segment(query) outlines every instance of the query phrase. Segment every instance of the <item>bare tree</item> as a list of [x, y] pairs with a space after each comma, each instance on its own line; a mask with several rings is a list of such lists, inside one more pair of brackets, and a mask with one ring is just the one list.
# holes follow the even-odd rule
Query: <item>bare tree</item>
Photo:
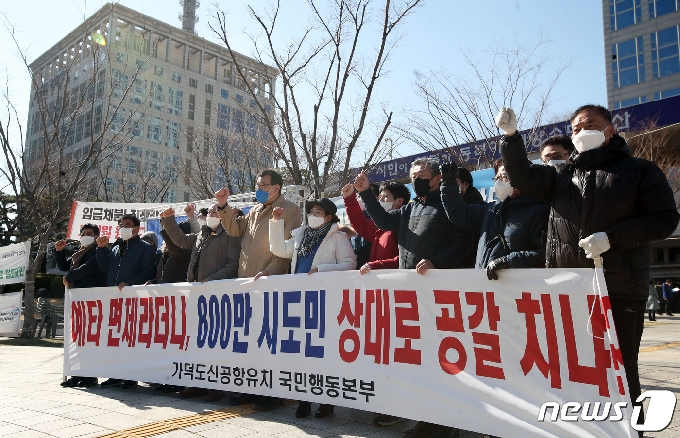
[[[44, 258], [49, 240], [54, 235], [63, 231], [73, 200], [87, 198], [96, 192], [98, 165], [109, 160], [131, 141], [129, 130], [135, 123], [137, 110], [123, 111], [120, 104], [130, 93], [132, 82], [125, 86], [112, 74], [108, 46], [101, 45], [107, 17], [92, 17], [82, 25], [82, 41], [56, 54], [47, 67], [31, 68], [26, 53], [17, 41], [15, 28], [3, 13], [3, 24], [6, 32], [13, 42], [31, 78], [31, 105], [27, 127], [21, 126], [8, 79], [3, 90], [3, 113], [0, 122], [0, 146], [4, 160], [0, 167], [0, 175], [10, 194], [16, 197], [20, 241], [31, 240], [33, 246], [29, 268], [26, 275], [24, 336], [32, 337], [36, 329], [33, 314], [34, 280]], [[140, 67], [131, 72], [133, 83]]]
[[[425, 76], [419, 76], [414, 86], [424, 108], [408, 113], [408, 125], [399, 128], [403, 135], [426, 151], [446, 153], [465, 166], [473, 151], [480, 157], [480, 161], [490, 165], [497, 150], [496, 140], [499, 134], [493, 119], [502, 105], [513, 108], [517, 115], [521, 130], [529, 130], [527, 145], [531, 142], [538, 128], [545, 123], [555, 85], [569, 63], [555, 58], [548, 50], [549, 42], [541, 35], [535, 42], [526, 44], [516, 40], [512, 43], [501, 41], [495, 42], [488, 54], [491, 60], [488, 64], [479, 63], [473, 54], [461, 53], [469, 72], [461, 75], [452, 75], [445, 72], [433, 72]], [[463, 145], [469, 145], [471, 149], [462, 149]]]
[[653, 117], [637, 123], [637, 130], [634, 134], [627, 136], [626, 140], [634, 156], [648, 160], [656, 164], [664, 173], [674, 194], [676, 201], [676, 207], [680, 209], [680, 152], [671, 140], [672, 135], [672, 131], [666, 127], [661, 127], [658, 122], [658, 118]]
[[[281, 7], [280, 0], [269, 13], [262, 13], [249, 6], [250, 15], [261, 31], [261, 35], [250, 35], [262, 70], [269, 63], [279, 70], [281, 89], [273, 95], [274, 111], [270, 111], [260, 98], [260, 91], [249, 74], [249, 66], [243, 65], [233, 50], [227, 30], [226, 14], [218, 9], [212, 14], [213, 22], [209, 26], [226, 46], [233, 58], [237, 76], [243, 89], [254, 97], [265, 127], [274, 143], [276, 158], [282, 162], [284, 171], [294, 184], [304, 184], [313, 188], [317, 196], [327, 188], [334, 172], [339, 169], [341, 181], [347, 181], [351, 167], [359, 157], [361, 167], [367, 167], [378, 158], [384, 147], [383, 139], [392, 122], [392, 112], [374, 106], [376, 87], [386, 74], [386, 66], [408, 16], [421, 4], [423, 0], [331, 0], [322, 5], [320, 1], [306, 0], [307, 13], [313, 24], [304, 28], [300, 36], [281, 47], [277, 45], [281, 38], [278, 34], [277, 21]], [[305, 94], [312, 94], [314, 101], [308, 106], [302, 101]], [[364, 54], [359, 48], [365, 46], [374, 46]], [[303, 17], [306, 11], [298, 10], [296, 15]]]

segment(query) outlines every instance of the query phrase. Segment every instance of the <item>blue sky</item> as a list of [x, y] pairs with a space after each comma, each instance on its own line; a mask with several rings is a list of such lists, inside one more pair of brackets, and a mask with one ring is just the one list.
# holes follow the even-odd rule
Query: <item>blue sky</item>
[[[558, 2], [539, 0], [502, 1], [498, 0], [459, 1], [455, 0], [429, 0], [410, 17], [399, 45], [393, 53], [389, 66], [390, 73], [377, 90], [379, 100], [388, 102], [394, 113], [419, 105], [414, 93], [415, 72], [446, 71], [454, 75], [462, 73], [461, 49], [471, 54], [482, 64], [489, 60], [485, 52], [497, 39], [533, 41], [542, 33], [552, 41], [548, 48], [555, 58], [571, 60], [571, 65], [564, 73], [554, 92], [550, 112], [554, 115], [565, 115], [582, 104], [591, 103], [606, 105], [606, 86], [601, 2], [581, 0]], [[19, 1], [1, 0], [0, 10], [9, 16], [15, 26], [20, 45], [28, 50], [29, 61], [34, 59], [83, 21], [83, 9], [88, 17], [106, 3], [101, 0], [45, 0]], [[10, 79], [10, 90], [21, 115], [25, 120], [29, 93], [29, 78], [4, 32], [0, 49], [0, 66]], [[249, 3], [259, 10], [271, 4], [270, 0], [231, 0], [218, 2], [228, 13], [230, 35], [237, 50], [247, 55], [252, 54], [252, 46], [243, 32], [253, 27], [245, 5]], [[177, 17], [181, 10], [178, 0], [121, 0], [122, 4], [175, 26], [182, 27]], [[296, 0], [283, 0], [283, 6], [288, 12], [282, 16], [281, 34], [300, 32], [301, 23], [290, 3]], [[197, 28], [198, 35], [211, 40], [215, 40], [207, 26], [212, 2], [205, 0], [197, 12], [200, 18]], [[419, 152], [412, 149], [403, 152]]]

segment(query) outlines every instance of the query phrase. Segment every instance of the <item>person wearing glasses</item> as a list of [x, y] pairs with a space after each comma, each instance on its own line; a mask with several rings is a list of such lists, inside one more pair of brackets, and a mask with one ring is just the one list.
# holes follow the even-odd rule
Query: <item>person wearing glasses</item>
[[[280, 174], [273, 169], [262, 170], [258, 176], [256, 184], [256, 196], [258, 204], [252, 207], [246, 215], [239, 217], [229, 205], [227, 201], [230, 194], [229, 189], [221, 188], [215, 195], [218, 206], [217, 210], [223, 227], [230, 236], [242, 238], [238, 269], [238, 278], [248, 278], [252, 277], [256, 280], [263, 276], [288, 274], [290, 266], [291, 259], [275, 256], [270, 250], [269, 233], [269, 220], [273, 218], [273, 210], [278, 207], [284, 210], [283, 224], [284, 232], [284, 239], [290, 239], [292, 230], [297, 228], [301, 225], [302, 219], [300, 208], [294, 203], [285, 199], [281, 194], [283, 180]], [[260, 411], [272, 410], [281, 404], [281, 399], [262, 396], [256, 397], [248, 394], [244, 394], [231, 400], [232, 404], [239, 404], [254, 403], [253, 408]]]
[[[120, 236], [109, 250], [107, 246], [109, 238], [105, 236], [98, 237], [96, 241], [97, 245], [96, 254], [97, 265], [100, 271], [108, 276], [106, 286], [117, 286], [121, 292], [124, 287], [134, 285], [142, 285], [155, 277], [156, 271], [155, 258], [156, 248], [140, 238], [139, 233], [141, 222], [135, 215], [125, 214], [119, 221], [118, 231]], [[139, 383], [136, 381], [110, 378], [101, 384], [102, 388], [121, 386], [126, 389], [136, 387]]]
[[574, 146], [571, 137], [560, 135], [558, 136], [551, 136], [543, 141], [540, 148], [541, 158], [542, 163], [555, 167], [558, 171], [563, 169], [567, 165], [570, 156], [574, 150]]
[[459, 191], [456, 179], [458, 167], [455, 162], [445, 163], [442, 167], [441, 199], [449, 220], [456, 225], [480, 236], [477, 251], [475, 267], [479, 269], [486, 269], [488, 280], [498, 280], [498, 270], [510, 268], [540, 268], [545, 266], [545, 242], [550, 207], [546, 204], [512, 187], [508, 179], [502, 159], [497, 159], [494, 164], [495, 178], [495, 192], [499, 201], [486, 204], [467, 204]]

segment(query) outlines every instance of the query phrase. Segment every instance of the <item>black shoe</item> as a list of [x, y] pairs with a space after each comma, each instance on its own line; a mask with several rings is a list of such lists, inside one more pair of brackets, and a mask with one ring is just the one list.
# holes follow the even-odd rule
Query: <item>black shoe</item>
[[257, 400], [257, 396], [250, 394], [241, 394], [240, 396], [234, 397], [229, 400], [229, 404], [233, 406], [235, 406], [254, 403]]
[[85, 388], [94, 386], [98, 384], [98, 379], [95, 377], [85, 377], [81, 379], [77, 386], [80, 387]]
[[373, 425], [382, 427], [391, 426], [400, 422], [408, 421], [407, 419], [400, 417], [389, 415], [383, 415], [385, 414], [376, 416], [373, 420]]
[[430, 423], [422, 422], [422, 421], [417, 423], [415, 427], [411, 429], [406, 431], [402, 433], [402, 438], [428, 438], [432, 436], [437, 430], [438, 426]]
[[133, 388], [138, 386], [138, 381], [126, 380], [124, 380], [122, 386], [123, 389], [128, 389]]
[[101, 387], [104, 388], [108, 388], [117, 386], [121, 386], [123, 385], [123, 381], [124, 380], [120, 379], [109, 378], [109, 379], [101, 383]]
[[328, 416], [333, 414], [334, 410], [334, 405], [326, 404], [321, 404], [315, 413], [314, 417], [317, 418], [324, 418]]
[[254, 403], [253, 408], [255, 410], [264, 412], [273, 410], [282, 405], [282, 399], [277, 397], [260, 396], [258, 400]]
[[180, 392], [184, 390], [184, 386], [168, 385], [163, 385], [163, 388], [161, 389], [163, 393], [175, 393]]
[[430, 436], [433, 438], [459, 438], [460, 434], [459, 429], [445, 426], [438, 425], [436, 431]]
[[311, 402], [304, 402], [300, 401], [297, 409], [295, 413], [296, 418], [304, 418], [308, 416], [310, 414], [311, 410]]
[[72, 376], [71, 378], [65, 381], [60, 384], [61, 387], [69, 388], [78, 386], [78, 385], [83, 378], [83, 377], [76, 376]]

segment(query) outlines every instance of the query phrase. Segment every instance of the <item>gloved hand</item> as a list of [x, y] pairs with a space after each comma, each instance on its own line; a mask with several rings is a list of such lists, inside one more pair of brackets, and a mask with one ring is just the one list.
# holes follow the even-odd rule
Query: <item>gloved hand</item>
[[593, 258], [597, 257], [601, 254], [609, 250], [611, 246], [607, 234], [604, 232], [598, 232], [591, 235], [586, 238], [579, 241], [579, 246], [584, 249], [587, 258]]
[[453, 161], [444, 163], [441, 167], [442, 179], [444, 181], [453, 181], [456, 179], [458, 171], [458, 164]]
[[498, 276], [497, 271], [503, 269], [509, 268], [509, 263], [508, 258], [504, 256], [491, 261], [487, 266], [486, 271], [487, 269], [487, 276], [489, 280], [498, 280]]
[[509, 108], [502, 107], [499, 112], [495, 118], [495, 123], [499, 129], [501, 129], [507, 135], [514, 135], [517, 131], [517, 119], [513, 109]]

